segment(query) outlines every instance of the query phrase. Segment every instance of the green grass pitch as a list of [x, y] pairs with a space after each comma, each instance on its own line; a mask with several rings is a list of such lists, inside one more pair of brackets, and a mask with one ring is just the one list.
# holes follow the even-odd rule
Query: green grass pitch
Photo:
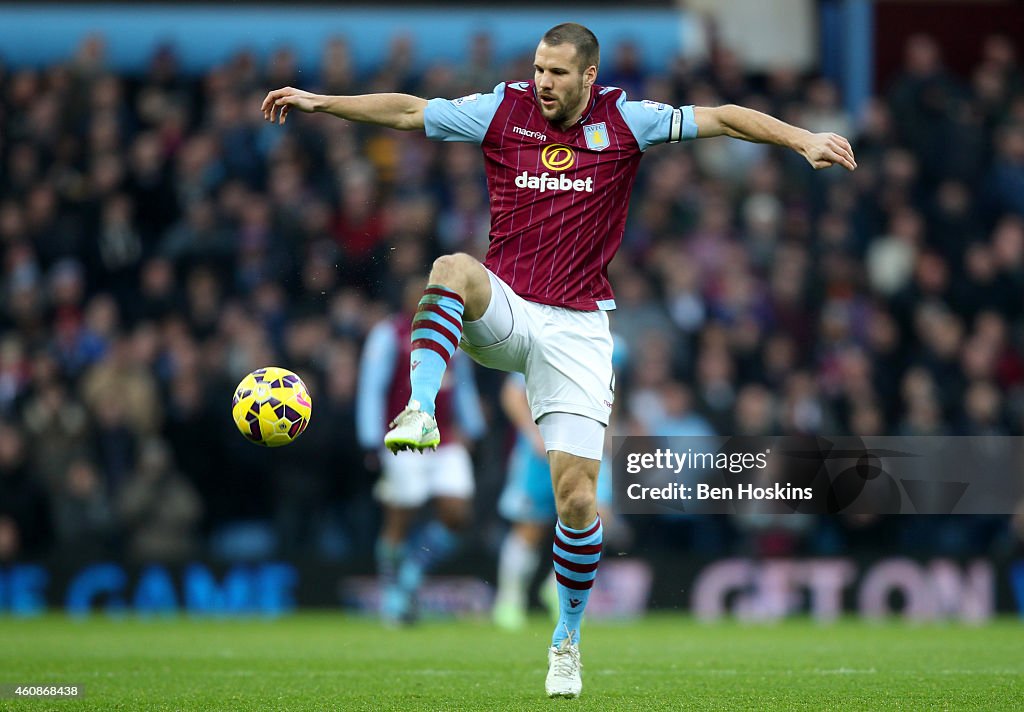
[[0, 619], [0, 683], [59, 683], [84, 685], [86, 695], [82, 700], [0, 700], [0, 709], [23, 710], [457, 710], [897, 710], [1024, 709], [1024, 621], [1008, 619], [982, 626], [842, 623], [824, 626], [803, 620], [774, 625], [700, 624], [682, 616], [660, 615], [627, 624], [590, 623], [583, 629], [584, 693], [580, 700], [548, 700], [542, 692], [550, 625], [538, 619], [522, 633], [501, 633], [482, 622], [429, 622], [408, 630], [385, 630], [372, 621], [325, 613], [297, 615], [274, 621], [212, 621], [181, 618], [144, 621], [95, 618], [79, 622], [56, 616], [26, 620]]

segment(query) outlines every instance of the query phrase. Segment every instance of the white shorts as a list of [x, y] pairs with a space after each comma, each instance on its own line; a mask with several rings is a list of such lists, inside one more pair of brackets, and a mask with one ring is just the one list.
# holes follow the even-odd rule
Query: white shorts
[[573, 413], [555, 412], [543, 415], [537, 424], [547, 451], [561, 451], [580, 457], [600, 461], [602, 457], [606, 426], [591, 418]]
[[480, 320], [464, 322], [461, 347], [474, 360], [486, 367], [522, 373], [526, 376], [527, 396], [535, 423], [548, 413], [570, 413], [592, 419], [604, 426], [608, 424], [614, 398], [614, 379], [612, 365], [613, 344], [607, 314], [602, 311], [582, 311], [534, 303], [521, 298], [503, 281], [488, 270], [491, 283], [491, 301]]
[[471, 498], [474, 492], [474, 484], [471, 459], [465, 447], [460, 444], [440, 445], [437, 450], [422, 453], [403, 451], [393, 455], [385, 449], [381, 454], [381, 476], [375, 487], [374, 494], [381, 503], [396, 507], [412, 508], [421, 506], [433, 497]]

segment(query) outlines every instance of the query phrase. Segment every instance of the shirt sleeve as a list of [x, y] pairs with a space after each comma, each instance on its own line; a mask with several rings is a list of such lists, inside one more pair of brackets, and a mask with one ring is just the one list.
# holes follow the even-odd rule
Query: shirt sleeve
[[695, 122], [693, 106], [674, 107], [658, 102], [648, 100], [638, 101], [627, 101], [624, 92], [617, 103], [620, 112], [638, 142], [641, 152], [652, 146], [663, 143], [674, 143], [684, 140], [690, 140], [697, 137], [697, 126]]
[[505, 84], [500, 82], [489, 95], [477, 93], [451, 100], [440, 98], [430, 99], [424, 110], [424, 122], [426, 135], [429, 139], [453, 142], [465, 142], [482, 143], [491, 122], [504, 96]]
[[395, 331], [388, 322], [381, 322], [370, 331], [366, 341], [361, 359], [357, 393], [356, 414], [357, 436], [361, 447], [368, 449], [377, 449], [382, 447], [384, 432], [385, 412], [388, 388], [395, 368], [398, 354], [398, 345]]

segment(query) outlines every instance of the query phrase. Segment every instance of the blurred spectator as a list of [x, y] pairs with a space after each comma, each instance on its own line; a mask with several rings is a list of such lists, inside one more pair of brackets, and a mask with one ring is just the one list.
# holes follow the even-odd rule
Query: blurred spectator
[[139, 435], [156, 433], [164, 415], [150, 361], [150, 341], [153, 337], [152, 325], [142, 324], [129, 336], [122, 336], [112, 345], [108, 354], [85, 372], [81, 382], [82, 399], [94, 414], [107, 413], [106, 422], [122, 422], [134, 433]]
[[83, 559], [95, 559], [109, 555], [116, 522], [113, 510], [94, 463], [83, 457], [78, 457], [70, 461], [53, 497], [54, 519], [57, 543], [62, 556]]
[[944, 68], [941, 55], [942, 51], [935, 39], [928, 35], [920, 34], [911, 37], [906, 44], [903, 73], [894, 82], [889, 95], [899, 137], [914, 153], [921, 162], [926, 175], [932, 177], [944, 176], [947, 149], [959, 139], [954, 121], [955, 109], [960, 98], [960, 89], [955, 80]]
[[23, 394], [28, 384], [31, 371], [31, 366], [26, 356], [23, 341], [15, 334], [7, 334], [0, 342], [0, 414], [7, 415], [14, 409], [14, 405]]
[[[602, 63], [601, 78], [602, 83], [611, 86], [615, 86], [624, 90], [630, 99], [638, 99], [642, 93], [646, 77], [641, 64], [638, 46], [634, 42], [626, 40], [618, 43], [610, 52], [608, 58]], [[658, 101], [659, 97], [648, 97]]]
[[737, 435], [757, 437], [775, 435], [780, 432], [776, 414], [777, 404], [774, 397], [768, 389], [760, 385], [751, 384], [744, 387], [738, 395], [734, 423], [728, 432]]
[[672, 436], [710, 436], [715, 434], [709, 422], [695, 411], [691, 389], [678, 382], [670, 382], [665, 384], [661, 390], [661, 400], [660, 417], [649, 423], [648, 432], [659, 435]]
[[996, 135], [996, 154], [989, 180], [989, 189], [990, 199], [997, 214], [1003, 212], [1011, 212], [1024, 217], [1024, 124], [1012, 123], [1001, 126]]
[[357, 93], [355, 85], [356, 79], [354, 67], [347, 41], [341, 37], [332, 37], [325, 45], [321, 58], [320, 76], [321, 89], [328, 94], [343, 95]]
[[0, 561], [8, 561], [39, 556], [45, 553], [53, 538], [50, 502], [45, 490], [37, 481], [27, 461], [26, 445], [23, 433], [18, 427], [8, 422], [0, 422]]
[[198, 526], [202, 511], [202, 503], [192, 486], [175, 468], [171, 451], [164, 440], [149, 437], [141, 444], [137, 467], [117, 497], [116, 506], [119, 523], [125, 534], [125, 552], [137, 561], [183, 561], [198, 552]]
[[52, 493], [60, 489], [68, 466], [75, 457], [88, 449], [91, 432], [89, 416], [85, 408], [66, 387], [62, 382], [54, 380], [41, 384], [24, 405], [23, 418], [26, 434], [29, 440], [29, 453], [34, 471], [38, 473], [40, 480]]

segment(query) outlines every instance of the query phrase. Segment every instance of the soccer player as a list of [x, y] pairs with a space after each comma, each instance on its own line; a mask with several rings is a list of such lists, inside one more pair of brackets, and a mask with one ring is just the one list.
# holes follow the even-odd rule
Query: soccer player
[[266, 120], [284, 122], [291, 110], [326, 112], [339, 118], [407, 130], [424, 130], [430, 139], [479, 143], [484, 153], [491, 207], [490, 245], [483, 264], [463, 253], [436, 259], [412, 335], [411, 398], [384, 439], [390, 450], [430, 448], [441, 441], [434, 417], [434, 397], [449, 359], [459, 345], [481, 365], [525, 374], [531, 410], [546, 443], [558, 513], [553, 556], [562, 610], [552, 638], [546, 687], [549, 696], [576, 697], [581, 693], [579, 626], [600, 558], [602, 535], [595, 494], [605, 428], [613, 402], [612, 347], [607, 313], [615, 304], [606, 269], [622, 240], [630, 192], [642, 154], [656, 144], [723, 135], [788, 147], [800, 153], [816, 169], [838, 164], [852, 171], [857, 166], [848, 140], [835, 134], [808, 132], [751, 109], [733, 105], [672, 107], [653, 101], [629, 101], [619, 88], [598, 86], [599, 44], [592, 31], [571, 22], [546, 31], [535, 52], [533, 80], [497, 84], [493, 91], [454, 99], [424, 99], [402, 94], [323, 96], [288, 87], [269, 92], [261, 106]]
[[[556, 505], [552, 491], [550, 470], [543, 438], [532, 416], [522, 375], [514, 372], [506, 378], [501, 390], [501, 404], [507, 416], [516, 429], [516, 440], [509, 459], [507, 479], [498, 503], [499, 513], [512, 524], [503, 541], [498, 557], [497, 592], [492, 615], [496, 625], [507, 630], [515, 630], [524, 627], [527, 618], [529, 585], [539, 562], [538, 550], [557, 515]], [[611, 472], [609, 458], [603, 458], [598, 476], [597, 497], [598, 506], [603, 513], [602, 529], [607, 525], [612, 501]], [[555, 574], [554, 570], [541, 588], [541, 596], [545, 605], [557, 615], [559, 606]]]
[[[384, 519], [375, 551], [381, 588], [380, 615], [386, 626], [410, 623], [416, 615], [417, 595], [425, 574], [451, 554], [469, 518], [474, 484], [471, 459], [462, 438], [477, 439], [484, 431], [484, 421], [471, 363], [463, 357], [456, 357], [444, 377], [435, 398], [435, 421], [443, 424], [451, 436], [432, 453], [401, 452], [396, 458], [381, 457], [381, 474], [374, 492], [383, 505]], [[410, 336], [424, 282], [411, 283], [404, 289], [404, 308], [371, 329], [362, 353], [357, 398], [357, 431], [361, 446], [370, 451], [380, 449], [389, 413], [399, 411], [410, 399], [410, 383], [402, 364], [408, 364], [413, 344]], [[421, 507], [432, 499], [434, 515], [410, 538], [410, 529]]]

